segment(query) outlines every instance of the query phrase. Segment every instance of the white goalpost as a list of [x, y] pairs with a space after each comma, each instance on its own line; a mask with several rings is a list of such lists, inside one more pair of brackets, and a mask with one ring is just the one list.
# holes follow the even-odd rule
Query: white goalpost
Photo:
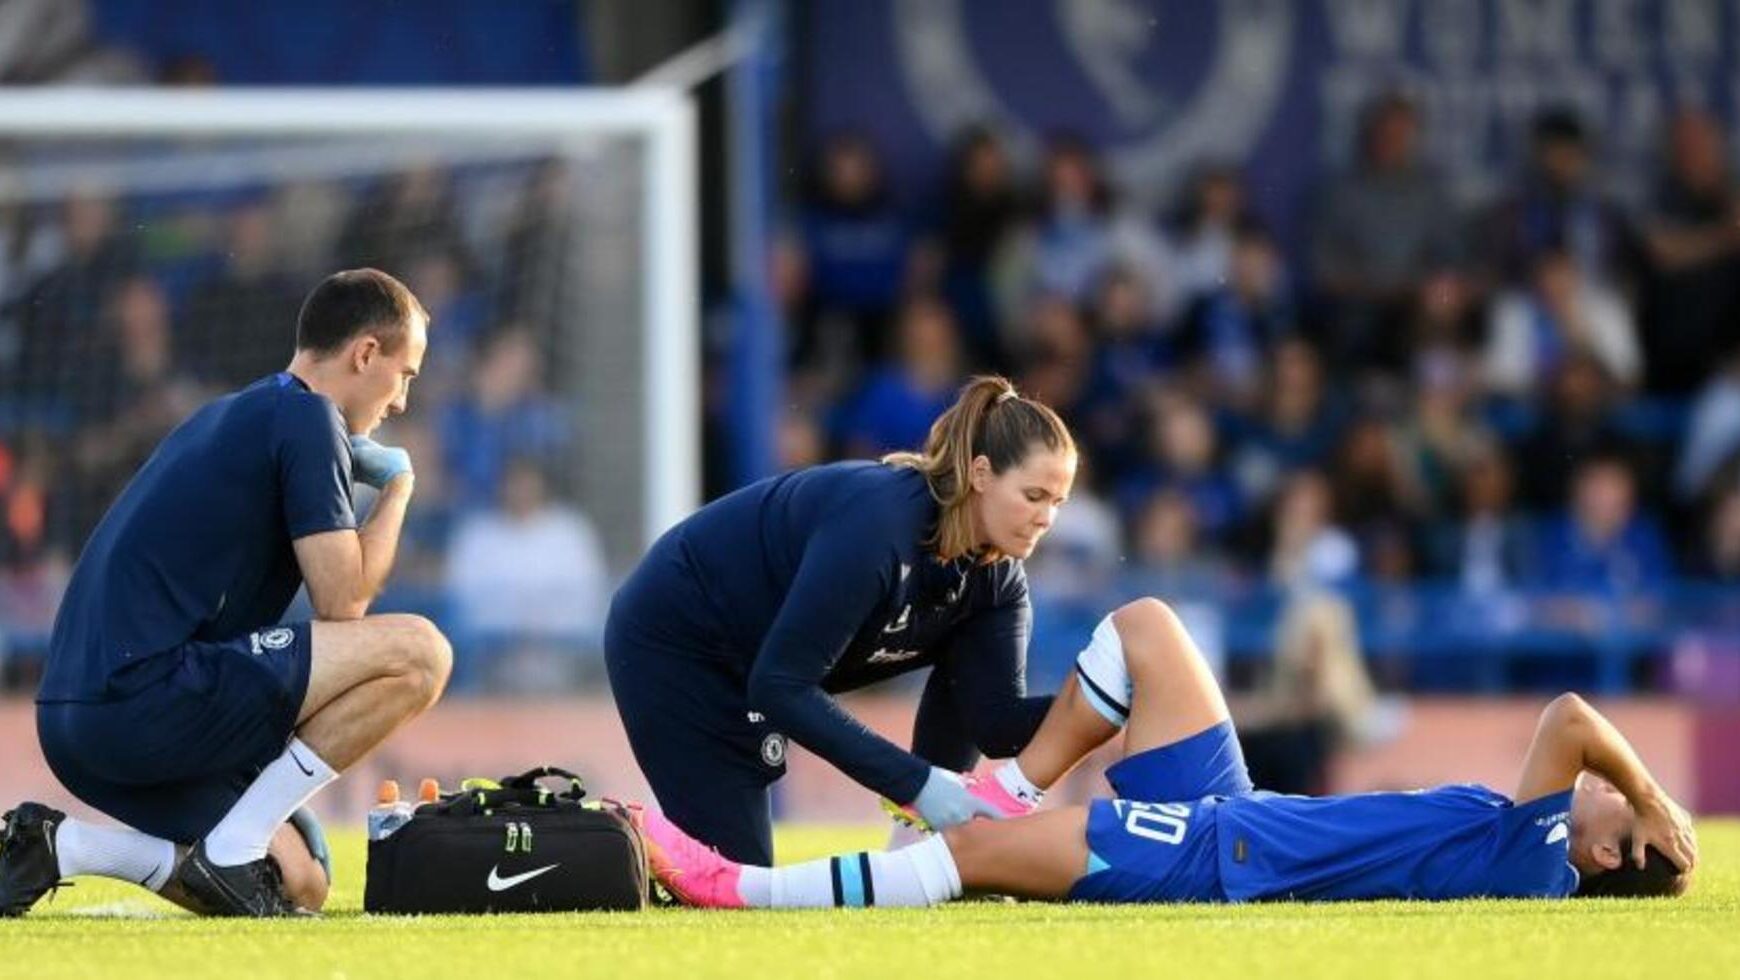
[[[593, 517], [617, 566], [699, 504], [700, 443], [697, 156], [695, 111], [685, 94], [667, 90], [503, 89], [231, 89], [193, 92], [92, 89], [15, 90], [0, 101], [0, 207], [46, 211], [91, 188], [170, 214], [175, 200], [242, 187], [292, 188], [343, 186], [346, 193], [419, 167], [435, 167], [463, 189], [453, 211], [478, 265], [490, 271], [491, 295], [517, 297], [516, 317], [549, 304], [554, 309], [531, 327], [546, 377], [577, 406], [570, 484]], [[517, 189], [551, 159], [561, 175], [555, 197], [569, 208], [559, 220], [523, 203]], [[451, 382], [456, 392], [470, 382], [475, 364], [457, 364]], [[511, 268], [514, 256], [539, 255], [539, 270]], [[353, 212], [350, 227], [367, 231], [370, 217]], [[497, 232], [516, 213], [519, 230]], [[438, 321], [431, 351], [444, 342]], [[549, 225], [523, 230], [542, 216]], [[410, 248], [420, 232], [410, 224]]]

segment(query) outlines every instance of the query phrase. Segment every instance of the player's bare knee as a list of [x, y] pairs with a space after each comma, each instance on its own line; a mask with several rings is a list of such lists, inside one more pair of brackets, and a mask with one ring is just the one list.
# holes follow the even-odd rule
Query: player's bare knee
[[1164, 669], [1167, 661], [1189, 652], [1189, 646], [1174, 642], [1183, 629], [1176, 615], [1166, 603], [1154, 597], [1145, 597], [1128, 602], [1112, 613], [1112, 620], [1123, 646], [1127, 669], [1133, 677], [1150, 668]]
[[426, 617], [410, 614], [391, 614], [377, 617], [377, 627], [385, 633], [377, 648], [378, 666], [381, 676], [403, 678], [426, 690], [431, 696], [440, 689], [451, 669], [451, 648], [439, 629]]
[[453, 651], [450, 641], [431, 623], [430, 628], [433, 632], [427, 652], [426, 675], [428, 682], [427, 699], [426, 703], [432, 705], [443, 693], [451, 674], [453, 662]]
[[415, 687], [418, 696], [423, 704], [433, 703], [444, 687], [451, 671], [452, 651], [450, 643], [437, 627], [426, 617], [412, 615], [403, 617], [401, 651], [404, 663], [403, 672]]

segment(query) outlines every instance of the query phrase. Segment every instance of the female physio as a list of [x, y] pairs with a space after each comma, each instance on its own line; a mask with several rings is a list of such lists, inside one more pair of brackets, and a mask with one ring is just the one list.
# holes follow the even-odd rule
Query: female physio
[[[666, 815], [685, 831], [735, 861], [766, 864], [773, 861], [769, 786], [784, 773], [788, 737], [938, 830], [980, 816], [998, 817], [1024, 809], [1038, 794], [1009, 766], [982, 784], [960, 778], [979, 756], [1013, 757], [1031, 740], [1052, 698], [1026, 696], [1024, 674], [1031, 613], [1023, 565], [1070, 492], [1076, 466], [1074, 440], [1053, 410], [1021, 395], [1002, 377], [977, 377], [933, 425], [922, 451], [801, 469], [744, 487], [704, 507], [660, 537], [615, 595], [606, 626], [605, 649], [613, 696], [637, 760]], [[880, 737], [843, 710], [831, 696], [924, 667], [933, 668], [917, 711], [911, 752]]]

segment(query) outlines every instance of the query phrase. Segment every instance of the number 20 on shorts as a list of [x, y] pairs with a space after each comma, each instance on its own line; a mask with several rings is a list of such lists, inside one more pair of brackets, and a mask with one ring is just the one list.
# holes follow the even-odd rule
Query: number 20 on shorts
[[1118, 800], [1113, 803], [1123, 813], [1125, 830], [1133, 835], [1165, 844], [1179, 844], [1186, 834], [1191, 809], [1188, 804], [1172, 803], [1153, 803]]

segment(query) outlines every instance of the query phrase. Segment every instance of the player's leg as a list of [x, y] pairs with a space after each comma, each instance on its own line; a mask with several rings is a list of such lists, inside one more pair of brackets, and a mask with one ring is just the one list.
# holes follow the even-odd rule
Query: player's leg
[[1117, 619], [1132, 690], [1131, 712], [1125, 731], [1125, 757], [1129, 757], [1154, 748], [1170, 745], [1230, 720], [1230, 713], [1216, 677], [1177, 615], [1161, 601], [1149, 597], [1124, 606], [1113, 618]]
[[[285, 824], [275, 833], [267, 851], [280, 870], [283, 892], [296, 908], [308, 911], [322, 910], [330, 890], [329, 872], [315, 856], [303, 834], [290, 824]], [[206, 915], [210, 910], [179, 880], [172, 877], [163, 886], [155, 889], [160, 897], [190, 911]], [[186, 858], [189, 849], [185, 847], [176, 847], [176, 863]]]
[[1161, 600], [1146, 598], [1125, 604], [1101, 622], [1032, 741], [1015, 760], [1021, 773], [1041, 789], [1050, 786], [1093, 750], [1124, 728], [1126, 756], [1176, 742], [1228, 721], [1229, 713], [1217, 680], [1177, 616]]
[[311, 671], [297, 720], [297, 736], [331, 766], [342, 771], [363, 757], [401, 725], [433, 705], [443, 691], [452, 666], [452, 650], [446, 639], [430, 621], [420, 616], [388, 614], [346, 622], [313, 622]]
[[[442, 691], [451, 668], [451, 648], [437, 629], [422, 616], [384, 615], [348, 622], [319, 622], [291, 627], [292, 640], [281, 656], [262, 658], [284, 679], [281, 693], [292, 707], [279, 740], [282, 747], [178, 868], [177, 876], [206, 906], [233, 914], [274, 914], [288, 904], [271, 897], [282, 892], [282, 869], [266, 859], [271, 842], [292, 813], [404, 723], [432, 705]], [[255, 634], [256, 643], [273, 646], [266, 638], [280, 630]]]
[[1089, 851], [1086, 839], [1087, 809], [1078, 805], [1039, 812], [1027, 817], [1003, 821], [974, 820], [942, 832], [965, 892], [999, 894], [1041, 900], [1063, 900], [1088, 867]]
[[430, 621], [417, 616], [383, 615], [347, 622], [316, 622], [309, 624], [307, 677], [296, 699], [295, 732], [280, 754], [269, 763], [202, 842], [217, 866], [234, 866], [264, 858], [270, 841], [289, 815], [411, 718], [429, 708], [439, 696], [451, 667], [451, 648]]
[[[137, 884], [195, 913], [212, 911], [178, 882], [174, 873], [190, 849], [163, 834], [191, 840], [203, 824], [185, 815], [223, 812], [242, 793], [241, 785], [224, 786], [210, 781], [154, 787], [133, 787], [99, 783], [75, 775], [62, 777], [81, 798], [124, 823], [116, 824], [85, 820], [35, 803], [22, 804], [7, 813], [4, 843], [0, 847], [0, 907], [6, 915], [20, 915], [62, 880], [93, 875]], [[323, 906], [330, 883], [327, 865], [314, 854], [325, 847], [323, 835], [310, 816], [298, 815], [298, 826], [283, 825], [274, 837], [269, 851], [283, 878], [283, 892], [299, 908], [316, 911]], [[156, 829], [152, 834], [125, 824], [130, 820]]]
[[794, 908], [934, 905], [973, 892], [992, 892], [1038, 899], [1062, 899], [1089, 868], [1089, 853], [1085, 839], [1086, 809], [1071, 807], [1006, 821], [972, 821], [898, 850], [857, 852], [778, 867], [734, 862], [695, 840], [656, 810], [637, 811], [636, 818], [648, 846], [649, 862], [656, 877], [688, 905], [717, 908]]
[[[447, 646], [428, 623], [405, 616], [357, 624], [294, 624], [220, 642], [192, 642], [163, 656], [168, 669], [119, 701], [94, 705], [41, 705], [37, 726], [46, 758], [64, 785], [81, 799], [127, 826], [119, 828], [55, 821], [71, 831], [61, 852], [61, 874], [102, 874], [139, 882], [197, 910], [223, 914], [283, 914], [293, 907], [285, 895], [307, 902], [318, 893], [306, 849], [277, 844], [273, 862], [265, 859], [290, 815], [337, 773], [314, 747], [293, 736], [299, 720], [312, 724], [311, 738], [343, 765], [432, 700], [446, 674]], [[194, 846], [188, 859], [173, 858], [175, 885], [159, 880], [171, 843]], [[364, 642], [333, 644], [332, 633], [362, 635]], [[374, 704], [379, 716], [358, 721], [363, 704]]]

